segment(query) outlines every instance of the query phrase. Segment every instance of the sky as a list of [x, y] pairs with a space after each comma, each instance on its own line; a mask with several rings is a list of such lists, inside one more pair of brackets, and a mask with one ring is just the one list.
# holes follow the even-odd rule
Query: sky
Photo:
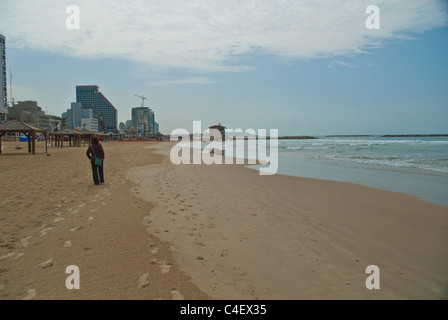
[[[35, 100], [47, 113], [60, 116], [76, 99], [75, 85], [98, 85], [100, 91], [117, 107], [119, 123], [131, 119], [131, 108], [141, 106], [142, 100], [134, 95], [146, 96], [145, 105], [153, 109], [161, 132], [169, 135], [174, 129], [183, 128], [192, 133], [193, 121], [202, 121], [203, 131], [209, 126], [220, 123], [230, 129], [279, 129], [279, 135], [383, 134], [419, 134], [448, 133], [448, 2], [441, 0], [290, 0], [69, 0], [0, 0], [0, 33], [6, 37], [6, 51], [9, 101]], [[66, 10], [71, 4], [79, 8], [79, 28], [74, 28], [74, 12]], [[375, 5], [380, 11], [372, 20], [373, 11], [365, 12], [368, 5]], [[367, 28], [366, 21], [377, 25], [379, 29]]]

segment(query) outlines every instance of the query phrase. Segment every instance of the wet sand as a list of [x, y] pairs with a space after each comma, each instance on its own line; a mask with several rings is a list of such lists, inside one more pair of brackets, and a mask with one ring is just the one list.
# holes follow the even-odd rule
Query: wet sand
[[[300, 178], [280, 175], [260, 176], [257, 171], [234, 165], [172, 165], [166, 157], [162, 165], [152, 165], [130, 171], [130, 178], [138, 183], [139, 197], [150, 201], [154, 206], [150, 214], [146, 216], [148, 231], [174, 247], [174, 257], [180, 268], [203, 290], [214, 299], [436, 299], [448, 297], [448, 207], [432, 204], [412, 196], [367, 187], [357, 184]], [[380, 290], [368, 290], [365, 284], [367, 277], [366, 268], [371, 265], [379, 266], [380, 273]], [[158, 151], [165, 155], [169, 154], [169, 145], [162, 145]]]

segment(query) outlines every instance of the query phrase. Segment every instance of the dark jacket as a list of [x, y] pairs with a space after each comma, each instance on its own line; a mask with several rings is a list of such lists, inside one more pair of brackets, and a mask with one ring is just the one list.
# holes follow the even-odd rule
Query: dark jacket
[[[87, 157], [92, 161], [96, 160], [95, 159], [95, 157], [101, 159], [105, 160], [105, 156], [103, 148], [101, 144], [93, 144], [89, 146], [86, 152]], [[92, 153], [92, 149], [93, 147], [93, 151]]]

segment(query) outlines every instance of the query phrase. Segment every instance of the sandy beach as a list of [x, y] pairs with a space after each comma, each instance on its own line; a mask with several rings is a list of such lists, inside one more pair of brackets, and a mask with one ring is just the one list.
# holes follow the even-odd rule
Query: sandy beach
[[[15, 150], [17, 143], [3, 142], [4, 153], [0, 155], [0, 299], [163, 299], [213, 300], [232, 299], [448, 299], [448, 207], [430, 203], [416, 197], [355, 184], [277, 175], [263, 176], [241, 165], [172, 165], [168, 156], [172, 142], [111, 142], [103, 144], [106, 153], [104, 185], [94, 186], [89, 162], [85, 155], [86, 148], [50, 148], [48, 157], [39, 143], [34, 156], [26, 155], [26, 148]], [[80, 268], [80, 290], [68, 290], [64, 284], [68, 276], [65, 271], [70, 264]], [[380, 270], [380, 290], [366, 289], [366, 267], [375, 264]]]
[[[106, 153], [105, 168], [105, 185], [94, 186], [91, 174], [90, 163], [85, 154], [87, 146], [78, 148], [49, 148], [50, 157], [45, 155], [44, 147], [40, 143], [34, 156], [26, 154], [26, 144], [22, 142], [23, 149], [15, 150], [16, 143], [3, 143], [5, 150], [0, 157], [2, 182], [0, 188], [2, 195], [0, 206], [1, 233], [0, 238], [0, 299], [7, 299], [186, 299], [205, 299], [210, 298], [200, 290], [175, 266], [169, 245], [147, 232], [142, 222], [152, 207], [151, 203], [136, 198], [130, 191], [135, 191], [136, 185], [125, 178], [126, 169], [143, 165], [160, 163], [163, 158], [138, 143], [107, 143], [103, 145]], [[77, 265], [80, 271], [80, 290], [67, 290], [65, 283], [67, 278], [66, 269], [68, 265]]]

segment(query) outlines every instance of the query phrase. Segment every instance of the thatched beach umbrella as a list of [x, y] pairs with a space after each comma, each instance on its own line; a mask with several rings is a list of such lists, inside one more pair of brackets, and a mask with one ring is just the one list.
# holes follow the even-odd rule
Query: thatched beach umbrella
[[[36, 133], [43, 133], [46, 141], [47, 132], [43, 129], [37, 127], [31, 124], [22, 121], [16, 120], [11, 120], [1, 123], [0, 124], [0, 153], [2, 153], [1, 144], [1, 139], [4, 134], [9, 133], [24, 133], [28, 138], [28, 152], [34, 155], [35, 153], [35, 141]], [[47, 144], [45, 142], [46, 149], [47, 153]]]
[[80, 130], [81, 136], [84, 142], [86, 142], [86, 141], [90, 144], [93, 138], [99, 134], [85, 129]]
[[62, 130], [58, 130], [52, 133], [53, 140], [55, 141], [55, 146], [59, 147], [63, 147], [64, 138], [67, 137], [69, 138], [69, 146], [80, 146], [81, 133], [72, 129], [64, 129]]

